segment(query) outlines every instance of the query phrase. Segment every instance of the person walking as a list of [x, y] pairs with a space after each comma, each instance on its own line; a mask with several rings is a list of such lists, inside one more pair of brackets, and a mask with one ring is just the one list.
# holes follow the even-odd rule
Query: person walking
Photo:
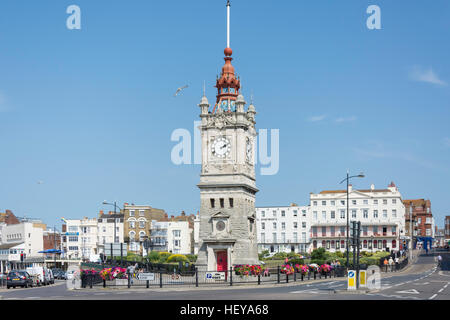
[[442, 257], [441, 255], [438, 255], [437, 259], [438, 257], [437, 261], [438, 259], [438, 267], [441, 267]]
[[398, 271], [399, 267], [399, 259], [397, 256], [395, 259], [395, 270]]
[[392, 259], [392, 255], [389, 260], [389, 264], [391, 268], [391, 273], [393, 270], [394, 260]]
[[383, 263], [385, 267], [386, 272], [387, 272], [388, 262], [387, 258], [385, 258]]

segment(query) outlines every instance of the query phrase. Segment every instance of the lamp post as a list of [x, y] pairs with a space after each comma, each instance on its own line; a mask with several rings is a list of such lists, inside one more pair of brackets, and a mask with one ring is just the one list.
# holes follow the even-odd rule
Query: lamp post
[[347, 197], [347, 212], [346, 236], [346, 266], [348, 269], [349, 265], [349, 179], [356, 177], [362, 178], [365, 177], [363, 173], [358, 174], [360, 175], [349, 176], [349, 172], [347, 170], [347, 174], [346, 178], [341, 181], [340, 184], [345, 181], [347, 182], [347, 187], [346, 191]]
[[118, 206], [117, 205], [115, 200], [114, 203], [108, 203], [105, 199], [102, 204], [106, 205], [110, 205], [114, 206], [114, 238], [113, 243], [116, 243], [116, 208], [119, 208], [122, 212], [122, 209]]
[[410, 244], [409, 248], [408, 248], [410, 252], [409, 257], [410, 255], [410, 262], [408, 263], [412, 263], [412, 253], [413, 235], [413, 229], [412, 218], [413, 204], [414, 203], [410, 202], [410, 206], [409, 210], [410, 216]]

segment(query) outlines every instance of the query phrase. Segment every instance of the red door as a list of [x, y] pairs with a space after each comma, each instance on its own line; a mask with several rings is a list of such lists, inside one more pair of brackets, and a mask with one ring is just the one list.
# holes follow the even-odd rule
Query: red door
[[216, 256], [217, 254], [217, 271], [227, 271], [228, 266], [227, 263], [227, 251], [217, 251]]

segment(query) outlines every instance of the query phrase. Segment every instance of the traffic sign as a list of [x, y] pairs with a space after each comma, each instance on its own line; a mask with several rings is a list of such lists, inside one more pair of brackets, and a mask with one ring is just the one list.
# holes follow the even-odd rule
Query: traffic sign
[[347, 289], [350, 290], [356, 290], [356, 271], [354, 270], [349, 270], [348, 273], [348, 284]]
[[211, 280], [225, 280], [225, 272], [214, 272], [210, 273], [206, 273], [206, 279]]
[[364, 288], [367, 287], [366, 277], [367, 275], [367, 271], [365, 270], [360, 270], [359, 273], [359, 283], [360, 287]]
[[155, 278], [154, 273], [138, 273], [136, 277], [137, 277], [137, 280], [148, 281], [154, 281]]

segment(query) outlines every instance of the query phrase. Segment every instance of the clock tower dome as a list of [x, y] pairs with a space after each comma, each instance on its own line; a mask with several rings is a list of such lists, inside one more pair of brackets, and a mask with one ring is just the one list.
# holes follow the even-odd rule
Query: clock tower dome
[[200, 270], [215, 271], [224, 271], [237, 264], [258, 264], [257, 243], [255, 213], [255, 195], [258, 190], [255, 183], [254, 148], [256, 136], [255, 122], [256, 108], [251, 104], [245, 109], [246, 103], [240, 91], [241, 86], [240, 79], [236, 77], [234, 68], [231, 63], [232, 50], [229, 45], [229, 30], [230, 4], [228, 0], [227, 7], [227, 46], [225, 50], [225, 63], [222, 69], [221, 76], [216, 79], [217, 96], [214, 106], [210, 106], [204, 93], [199, 105], [201, 122], [200, 128], [202, 143], [202, 166], [199, 185], [201, 202], [200, 206], [199, 247], [198, 258], [196, 264]]

